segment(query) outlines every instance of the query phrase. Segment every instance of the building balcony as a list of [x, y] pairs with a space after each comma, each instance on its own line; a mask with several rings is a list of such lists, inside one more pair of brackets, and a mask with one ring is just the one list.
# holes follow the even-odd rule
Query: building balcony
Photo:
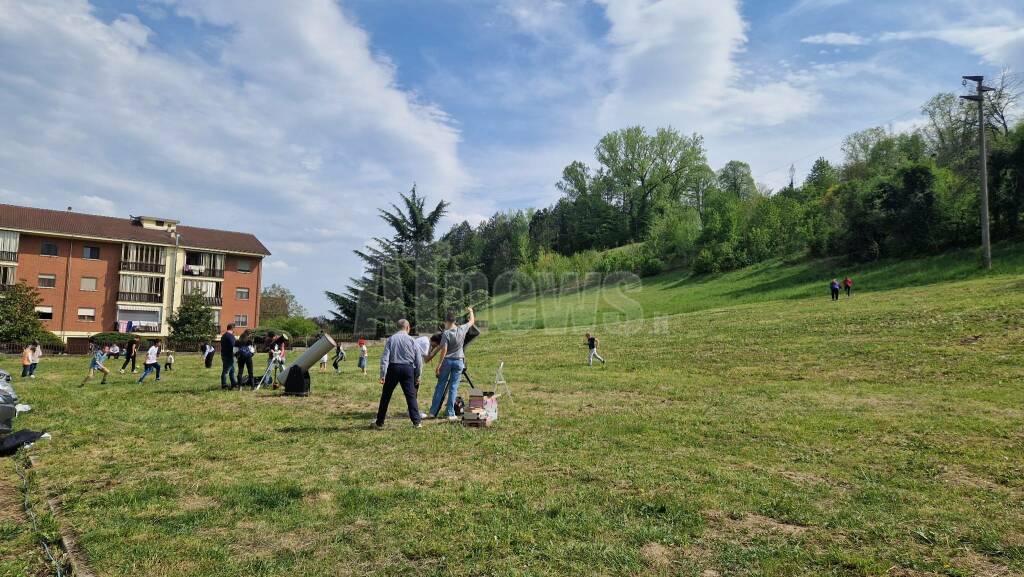
[[10, 290], [14, 285], [15, 284], [0, 284], [0, 293]]
[[160, 333], [162, 329], [162, 325], [159, 323], [140, 323], [142, 324], [132, 326], [132, 333], [151, 334], [156, 334]]
[[154, 303], [163, 303], [163, 295], [159, 294], [149, 293], [119, 292], [117, 300], [127, 302]]
[[163, 274], [165, 271], [165, 264], [138, 262], [120, 261], [120, 271], [132, 272], [155, 273]]
[[18, 253], [16, 252], [4, 251], [0, 251], [0, 261], [9, 262], [18, 262]]
[[215, 269], [192, 265], [185, 265], [182, 270], [182, 274], [186, 277], [197, 277], [220, 278], [224, 277], [224, 269]]
[[200, 296], [201, 301], [205, 304], [209, 306], [222, 306], [222, 297], [214, 297]]

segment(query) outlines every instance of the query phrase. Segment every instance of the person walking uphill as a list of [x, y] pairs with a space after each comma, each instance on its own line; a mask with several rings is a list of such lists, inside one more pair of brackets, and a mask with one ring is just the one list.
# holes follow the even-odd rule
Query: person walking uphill
[[379, 429], [383, 427], [392, 395], [396, 386], [400, 385], [406, 400], [409, 415], [414, 427], [420, 427], [422, 415], [419, 410], [416, 387], [420, 379], [423, 361], [415, 342], [409, 334], [410, 324], [406, 319], [401, 319], [396, 324], [398, 331], [388, 338], [381, 356], [380, 367], [380, 382], [383, 386], [376, 419], [371, 424], [373, 428]]
[[831, 296], [833, 301], [838, 301], [840, 294], [840, 284], [836, 278], [833, 278], [830, 284]]
[[[434, 393], [429, 413], [430, 418], [438, 417], [442, 401], [447, 393], [446, 415], [449, 421], [458, 421], [455, 410], [455, 405], [458, 388], [462, 373], [465, 367], [465, 359], [463, 350], [467, 332], [475, 323], [475, 316], [472, 307], [467, 307], [468, 319], [464, 325], [456, 325], [456, 317], [454, 312], [448, 312], [445, 321], [445, 330], [442, 334], [440, 347], [435, 350], [435, 354], [439, 354], [442, 359], [436, 370], [438, 380]], [[430, 355], [424, 360], [428, 362], [434, 355]]]
[[589, 351], [588, 360], [588, 366], [592, 366], [593, 361], [596, 357], [603, 365], [607, 363], [604, 358], [599, 355], [597, 349], [599, 342], [597, 338], [590, 333], [586, 333], [586, 340]]
[[842, 282], [847, 298], [851, 297], [853, 283], [852, 279], [847, 275]]
[[234, 323], [229, 323], [220, 340], [222, 364], [221, 383], [221, 389], [236, 388], [237, 382], [235, 377], [234, 352], [236, 341], [234, 333]]

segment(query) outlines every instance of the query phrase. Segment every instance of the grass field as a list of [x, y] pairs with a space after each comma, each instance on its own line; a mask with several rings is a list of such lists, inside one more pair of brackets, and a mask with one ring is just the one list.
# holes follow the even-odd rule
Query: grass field
[[[133, 384], [125, 376], [77, 389], [87, 360], [45, 358], [36, 381], [17, 383], [19, 393], [35, 410], [20, 418], [20, 426], [53, 431], [54, 439], [35, 446], [37, 491], [57, 498], [92, 571], [102, 576], [347, 575], [776, 575], [1024, 575], [1024, 281], [1021, 252], [1004, 246], [996, 261], [1013, 264], [973, 279], [963, 254], [916, 266], [861, 271], [856, 297], [833, 304], [808, 267], [778, 264], [709, 279], [661, 278], [630, 294], [647, 318], [679, 312], [644, 323], [632, 321], [598, 328], [608, 366], [587, 368], [581, 328], [489, 332], [469, 349], [473, 377], [486, 382], [501, 359], [513, 394], [501, 400], [501, 419], [488, 431], [436, 423], [414, 431], [402, 417], [397, 395], [385, 431], [368, 430], [380, 387], [346, 362], [341, 376], [314, 374], [313, 397], [284, 399], [269, 392], [221, 392], [214, 372], [201, 369], [197, 358], [181, 355], [177, 370], [159, 383]], [[563, 308], [547, 306], [546, 327], [568, 326]], [[5, 559], [0, 566], [15, 575], [17, 561]], [[529, 305], [504, 303], [496, 315]], [[512, 313], [491, 326], [515, 326]], [[18, 359], [6, 357], [0, 366], [12, 371]], [[19, 536], [15, 523], [3, 535]]]

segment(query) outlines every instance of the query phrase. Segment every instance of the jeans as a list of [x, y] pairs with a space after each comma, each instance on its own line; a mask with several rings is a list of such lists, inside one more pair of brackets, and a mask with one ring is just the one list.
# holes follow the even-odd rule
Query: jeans
[[416, 393], [415, 382], [415, 368], [411, 365], [399, 365], [391, 364], [388, 368], [385, 378], [376, 419], [377, 425], [383, 425], [386, 417], [389, 404], [395, 388], [400, 385], [406, 400], [409, 417], [414, 424], [419, 424], [421, 419]]
[[34, 376], [38, 363], [34, 362], [30, 364], [29, 369], [29, 376]]
[[156, 373], [156, 380], [160, 381], [160, 373], [161, 371], [159, 362], [155, 363], [145, 363], [143, 373], [137, 383], [142, 383], [148, 376], [150, 374], [154, 372]]
[[30, 370], [31, 365], [22, 365], [22, 370], [21, 377], [24, 378], [28, 377], [30, 373], [31, 368]]
[[441, 364], [439, 378], [435, 389], [429, 414], [436, 416], [439, 414], [441, 404], [444, 399], [447, 391], [446, 415], [450, 417], [455, 415], [455, 400], [458, 391], [458, 387], [465, 364], [464, 359], [444, 359]]
[[253, 374], [254, 370], [252, 357], [244, 357], [244, 356], [238, 359], [238, 376], [237, 382], [241, 385], [246, 383], [244, 376], [248, 369], [249, 380], [248, 383], [253, 385], [254, 376]]
[[234, 387], [238, 385], [235, 376], [235, 372], [234, 357], [222, 357], [222, 371], [220, 379], [222, 387], [228, 387], [228, 381], [227, 376], [230, 380], [230, 386]]
[[134, 354], [130, 355], [126, 355], [124, 362], [121, 368], [123, 372], [128, 366], [130, 363], [132, 373], [136, 372], [136, 355]]

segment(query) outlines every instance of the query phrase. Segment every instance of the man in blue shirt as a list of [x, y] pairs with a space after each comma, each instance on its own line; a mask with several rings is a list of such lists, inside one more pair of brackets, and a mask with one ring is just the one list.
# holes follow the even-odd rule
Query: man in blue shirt
[[373, 428], [379, 429], [383, 427], [389, 404], [395, 388], [400, 384], [407, 402], [408, 413], [414, 427], [420, 428], [422, 415], [419, 409], [416, 395], [423, 361], [414, 339], [409, 335], [410, 325], [406, 319], [401, 319], [396, 323], [398, 331], [387, 339], [380, 361], [380, 382], [383, 387], [376, 419], [372, 423]]

